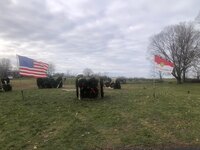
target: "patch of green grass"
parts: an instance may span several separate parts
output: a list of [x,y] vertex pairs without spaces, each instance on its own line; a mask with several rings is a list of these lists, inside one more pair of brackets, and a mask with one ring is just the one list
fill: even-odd
[[[26,80],[24,84],[30,85],[24,91],[24,101],[22,98],[20,87],[16,88],[11,92],[5,93],[0,93],[0,149],[77,149],[108,149],[110,148],[117,149],[129,147],[153,147],[161,145],[200,145],[200,96],[199,92],[200,88],[200,84],[186,84],[180,85],[163,83],[157,84],[155,89],[157,97],[153,98],[154,88],[152,84],[128,84],[122,85],[122,90],[117,90],[105,89],[105,98],[92,100],[86,99],[81,101],[76,99],[75,91],[64,91],[60,89],[38,89],[32,85],[34,81]],[[14,81],[15,84],[20,81]]]

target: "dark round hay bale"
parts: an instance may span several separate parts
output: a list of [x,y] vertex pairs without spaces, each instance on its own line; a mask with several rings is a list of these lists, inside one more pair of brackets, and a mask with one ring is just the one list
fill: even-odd
[[121,89],[121,85],[119,80],[116,80],[113,87],[115,89]]
[[103,97],[103,81],[99,80],[99,77],[98,79],[94,77],[88,77],[90,78],[82,77],[81,77],[76,79],[76,94],[77,98],[81,99],[84,98],[97,98],[101,93],[101,97]]
[[106,87],[110,87],[111,83],[110,81],[106,81],[105,84]]
[[12,91],[12,86],[9,84],[4,84],[3,87],[3,89],[5,92]]
[[10,80],[7,76],[7,78],[2,78],[1,81],[1,85],[2,83],[1,87],[5,92],[12,91],[12,86],[10,84]]
[[52,78],[37,78],[37,84],[38,88],[56,88],[56,81]]
[[44,82],[43,78],[37,78],[37,85],[39,89],[44,88]]

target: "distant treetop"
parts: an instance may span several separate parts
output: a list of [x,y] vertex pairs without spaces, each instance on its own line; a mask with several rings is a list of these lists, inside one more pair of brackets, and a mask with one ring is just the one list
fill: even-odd
[[200,10],[199,13],[195,19],[196,22],[199,23],[200,23]]

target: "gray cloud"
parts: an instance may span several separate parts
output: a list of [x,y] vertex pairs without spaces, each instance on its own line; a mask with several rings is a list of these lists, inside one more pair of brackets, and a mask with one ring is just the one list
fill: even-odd
[[16,54],[27,56],[32,58],[54,63],[58,72],[64,72],[70,70],[76,73],[81,72],[85,67],[90,68],[97,72],[109,72],[113,75],[138,76],[150,77],[150,66],[147,56],[147,49],[150,36],[160,31],[165,26],[178,23],[182,21],[190,21],[194,20],[199,11],[200,0],[179,0],[175,1],[169,0],[147,0],[135,1],[129,0],[125,1],[121,0],[50,0],[43,1],[37,0],[0,0],[0,57],[7,57],[12,59],[14,65],[16,62]]

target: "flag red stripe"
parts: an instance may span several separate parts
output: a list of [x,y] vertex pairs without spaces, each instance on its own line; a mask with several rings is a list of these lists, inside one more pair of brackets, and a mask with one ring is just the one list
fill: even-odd
[[46,72],[41,72],[33,71],[25,70],[21,69],[20,73],[27,73],[39,75],[46,75]]
[[48,69],[42,66],[36,65],[34,65],[34,68],[42,69],[46,70]]
[[42,76],[48,76],[45,74],[38,74],[32,73],[20,72],[21,75],[26,74],[24,75],[29,75]]
[[38,67],[43,68],[47,70],[48,68],[48,64],[46,64],[39,62],[34,62],[34,67]]
[[47,77],[46,73],[45,75],[39,75],[35,74],[27,73],[20,72],[20,75],[27,76],[39,77],[43,78]]
[[37,68],[32,68],[20,67],[20,70],[23,71],[29,71],[32,72],[30,71],[41,72],[46,72],[48,70]]
[[43,68],[47,70],[48,68],[48,66],[40,64],[35,64],[34,62],[34,67],[38,68],[36,67],[41,68]]
[[165,59],[164,59],[161,57],[157,55],[156,54],[154,59],[157,64],[159,64],[163,63],[165,65],[169,66],[174,67],[174,64],[171,62]]
[[38,75],[41,76],[39,75],[44,76],[48,76],[44,73],[31,72],[22,71],[22,72],[19,73],[22,74],[28,74],[33,75],[31,74]]
[[36,64],[44,66],[48,66],[48,64],[36,61],[34,61],[34,64]]
[[33,62],[39,64],[44,64],[42,65],[48,66],[48,64],[43,62],[37,61]]

